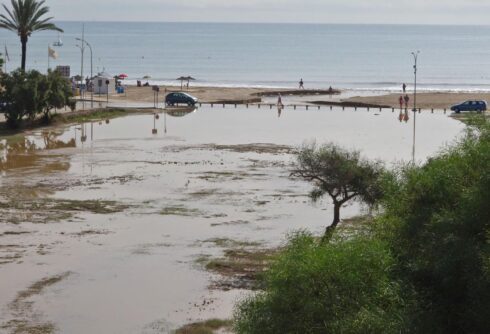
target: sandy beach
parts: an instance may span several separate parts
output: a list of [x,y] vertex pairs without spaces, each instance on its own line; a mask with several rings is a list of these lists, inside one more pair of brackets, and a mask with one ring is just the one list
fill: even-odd
[[[470,93],[448,92],[425,92],[421,93],[417,93],[417,107],[424,109],[448,109],[453,105],[468,100],[483,100],[490,101],[490,93]],[[400,92],[386,95],[354,97],[343,100],[343,102],[356,103],[364,103],[382,106],[388,106],[398,108],[399,106],[398,98],[404,94]],[[413,102],[413,93],[408,93],[410,100],[410,106]]]
[[[325,95],[330,91],[323,89],[284,89],[262,88],[230,87],[191,87],[181,90],[181,86],[160,86],[159,100],[162,101],[166,93],[173,92],[178,92],[182,91],[197,97],[202,103],[235,103],[240,104],[261,102],[263,96],[268,96],[286,95],[303,96]],[[110,99],[122,100],[136,102],[153,102],[154,94],[152,87],[146,87],[126,86],[126,94],[112,95]],[[332,95],[341,93],[337,90],[334,90]]]
[[[399,108],[398,99],[402,93],[379,94],[376,90],[368,93],[352,90],[334,90],[334,94],[328,94],[329,90],[319,89],[301,90],[295,89],[250,88],[242,87],[190,87],[187,91],[184,87],[183,91],[197,97],[201,103],[231,103],[239,104],[267,102],[275,101],[280,93],[289,103],[306,104],[315,104],[344,106],[348,107],[369,105],[375,107]],[[439,92],[419,92],[417,96],[417,107],[423,109],[448,109],[453,105],[466,100],[483,100],[490,101],[490,93]],[[110,95],[110,102],[145,103],[153,103],[154,93],[151,87],[126,86],[126,94]],[[159,101],[162,102],[166,93],[181,91],[179,86],[160,86]],[[412,106],[413,100],[413,93],[409,92],[410,101],[408,105]],[[105,96],[97,96],[96,100],[105,101]],[[84,95],[87,100],[89,95]]]

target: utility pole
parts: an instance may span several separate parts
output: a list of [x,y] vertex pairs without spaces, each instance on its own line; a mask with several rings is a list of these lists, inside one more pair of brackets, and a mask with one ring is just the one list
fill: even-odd
[[84,24],[82,24],[82,38],[81,40],[82,42],[80,47],[81,51],[81,73],[80,88],[80,92],[82,100],[82,104],[84,110],[85,109],[84,92],[83,88],[84,74],[84,52],[85,48],[84,29]]
[[[85,40],[79,39],[81,38],[77,38],[75,39],[82,42],[82,45],[85,44],[89,47],[90,53],[91,72],[91,76],[90,80],[93,80],[93,51],[91,45]],[[93,110],[93,103],[94,101],[93,96],[93,92],[94,86],[93,88],[93,83],[92,81],[91,98],[91,107]]]

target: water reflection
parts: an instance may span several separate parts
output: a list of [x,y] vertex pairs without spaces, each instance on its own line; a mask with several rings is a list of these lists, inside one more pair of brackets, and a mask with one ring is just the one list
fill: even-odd
[[282,111],[284,108],[285,107],[281,104],[278,104],[277,108],[278,112],[278,118],[280,118],[282,113]]
[[[49,131],[42,131],[38,139],[27,137],[19,139],[19,137],[11,137],[0,141],[0,170],[4,171],[17,168],[30,167],[37,164],[42,159],[50,157],[45,154],[40,154],[42,150],[51,150],[65,148],[72,148],[76,147],[76,142],[75,138],[71,138],[65,141],[59,138],[64,135],[65,130],[53,130]],[[66,170],[70,167],[66,163],[58,161],[53,161],[42,165],[42,169],[46,168],[50,170]]]
[[[197,107],[176,107],[174,108],[166,108],[163,113],[164,121],[164,134],[167,134],[167,115],[171,117],[179,118],[184,117],[193,113],[197,111]],[[157,113],[155,117],[158,121],[159,117],[158,114]],[[156,130],[155,124],[154,126],[155,132]],[[151,133],[156,134],[156,132]]]
[[408,109],[405,109],[403,113],[401,108],[399,114],[398,119],[400,123],[404,121],[406,123],[408,122],[410,118],[409,116]]
[[166,108],[164,112],[166,114],[172,117],[183,117],[195,112],[196,110],[197,112],[197,108],[193,107],[182,107],[180,108]]

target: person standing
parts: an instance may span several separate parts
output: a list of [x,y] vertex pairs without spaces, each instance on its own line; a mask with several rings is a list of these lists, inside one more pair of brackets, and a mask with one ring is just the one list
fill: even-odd
[[404,101],[403,96],[400,95],[399,99],[400,111],[403,107],[403,103]]
[[410,99],[408,95],[406,94],[404,98],[405,106],[406,110],[408,108],[408,104]]
[[304,83],[302,78],[301,77],[299,84],[299,89],[304,89]]
[[405,83],[403,83],[402,88],[403,89],[403,93],[406,93],[406,87],[407,87]]
[[277,106],[279,107],[283,107],[282,98],[280,93],[278,96]]

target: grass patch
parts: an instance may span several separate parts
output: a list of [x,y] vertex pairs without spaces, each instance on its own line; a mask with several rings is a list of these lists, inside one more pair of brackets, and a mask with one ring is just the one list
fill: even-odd
[[181,206],[169,206],[171,207],[166,207],[162,209],[159,213],[161,215],[166,215],[183,216],[187,217],[192,216],[197,216],[201,214],[201,213],[202,212],[197,209],[193,209]]
[[97,214],[109,214],[121,212],[128,208],[128,205],[121,204],[114,201],[94,200],[87,200],[83,201],[75,200],[55,200],[57,201],[52,201],[52,205],[51,209],[55,210],[68,211],[72,211],[89,212]]
[[205,266],[206,270],[220,275],[221,279],[212,283],[212,288],[226,291],[232,289],[245,289],[256,290],[262,288],[261,283],[263,274],[279,251],[275,249],[257,249],[249,250],[242,248],[230,249],[225,250],[224,257],[216,259],[202,258],[200,259]]
[[53,123],[83,123],[83,122],[100,120],[111,119],[119,117],[125,116],[135,111],[131,110],[119,108],[110,108],[108,109],[99,109],[88,111],[68,113],[66,114],[55,114],[52,119]]
[[0,216],[0,222],[18,224],[23,222],[42,223],[47,223],[70,219],[77,212],[88,212],[96,214],[112,214],[124,211],[130,206],[113,201],[95,200],[87,200],[83,201],[75,200],[46,199],[18,200],[10,199],[12,200],[5,202],[0,202],[0,210],[2,213]]
[[225,248],[250,247],[254,247],[259,246],[262,244],[258,242],[244,241],[240,241],[227,238],[211,238],[213,239],[209,239],[202,241],[205,243],[214,243],[216,246]]
[[94,230],[90,229],[92,230],[84,230],[80,232],[74,233],[72,234],[79,237],[94,235],[106,235],[110,233],[109,231],[105,230]]
[[18,293],[16,298],[8,306],[9,310],[15,315],[15,318],[7,322],[0,327],[2,329],[9,330],[10,333],[17,334],[50,334],[56,332],[56,328],[52,323],[39,321],[39,315],[33,311],[33,304],[28,299],[33,296],[41,294],[46,288],[58,283],[71,275],[71,272],[66,272],[61,274],[41,279],[30,286],[25,290]]
[[56,332],[56,327],[51,323],[35,324],[31,324],[24,320],[11,320],[4,325],[0,326],[0,329],[12,329],[11,334],[51,334]]
[[206,321],[193,323],[184,326],[176,330],[175,334],[214,334],[216,331],[224,329],[231,329],[233,323],[231,320],[211,319]]
[[41,279],[33,284],[25,290],[18,293],[16,298],[13,302],[14,305],[34,295],[40,294],[44,289],[57,283],[68,277],[72,272],[65,272],[65,273],[58,275]]

